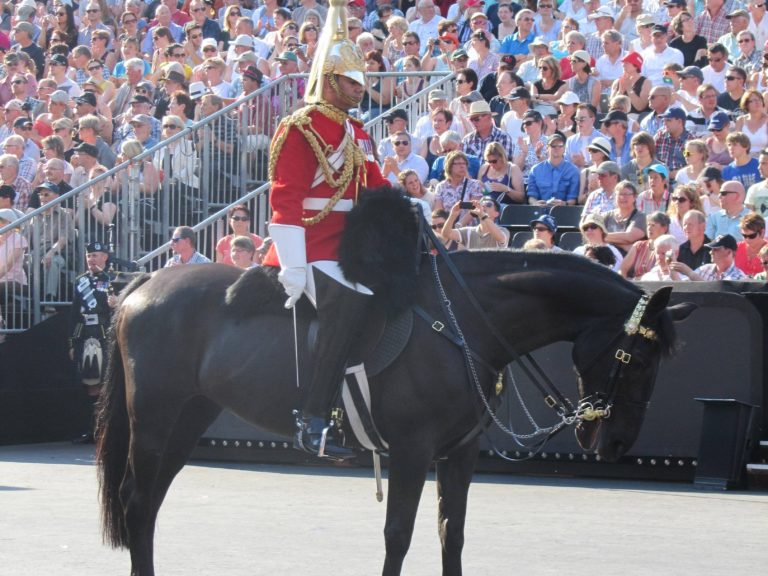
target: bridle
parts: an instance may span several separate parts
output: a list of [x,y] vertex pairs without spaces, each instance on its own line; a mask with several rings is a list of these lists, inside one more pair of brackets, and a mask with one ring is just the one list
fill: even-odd
[[[654,330],[642,324],[649,299],[648,294],[643,294],[634,309],[624,326],[624,330],[609,342],[581,371],[577,371],[578,378],[583,381],[583,375],[592,369],[605,355],[606,351],[615,346],[615,351],[612,356],[614,361],[609,374],[605,390],[582,398],[579,402],[576,411],[577,420],[591,421],[610,417],[612,407],[618,397],[618,384],[624,372],[634,360],[636,345],[644,339],[653,342],[658,341],[658,336]],[[643,408],[647,408],[649,401],[635,401],[628,398],[621,397],[622,403]]]
[[[654,341],[658,339],[656,332],[642,323],[649,300],[649,295],[643,294],[640,298],[621,332],[582,369],[582,373],[588,372],[604,357],[607,350],[616,345],[613,357],[615,361],[611,369],[605,391],[582,398],[574,409],[572,402],[564,396],[530,354],[520,355],[493,323],[470,289],[447,251],[431,229],[425,226],[423,231],[430,239],[462,291],[497,343],[512,361],[517,364],[543,395],[545,403],[558,414],[560,422],[548,429],[541,429],[547,436],[536,446],[536,451],[540,450],[549,439],[565,427],[581,422],[609,418],[613,405],[617,398],[618,384],[625,370],[632,361],[637,343],[643,339]],[[498,389],[503,374],[470,348],[464,337],[440,278],[436,255],[430,255],[439,302],[448,325],[434,318],[420,306],[415,306],[414,311],[426,321],[434,330],[462,349],[469,379],[473,382],[487,414],[502,431],[516,439],[522,437],[506,427],[496,415],[480,384],[474,365],[475,360],[494,374],[499,374]],[[622,397],[623,403],[647,406],[648,402],[639,403]]]

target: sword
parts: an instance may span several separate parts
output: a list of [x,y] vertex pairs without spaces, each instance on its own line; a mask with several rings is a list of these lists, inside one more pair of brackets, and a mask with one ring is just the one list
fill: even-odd
[[296,385],[297,389],[300,388],[299,369],[299,362],[298,339],[298,332],[297,323],[296,308],[295,303],[292,309],[293,317],[294,343],[295,360],[296,378]]

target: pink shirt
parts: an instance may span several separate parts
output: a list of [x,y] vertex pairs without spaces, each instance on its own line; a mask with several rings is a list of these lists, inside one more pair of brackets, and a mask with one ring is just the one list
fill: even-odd
[[5,268],[6,264],[13,256],[13,252],[18,249],[22,249],[21,253],[17,256],[10,269],[6,271],[4,275],[0,277],[0,282],[5,283],[17,283],[23,285],[27,285],[27,278],[23,268],[23,251],[27,248],[28,244],[27,240],[16,231],[6,235],[4,239],[0,239],[0,269]]
[[[223,260],[220,262],[229,265],[234,265],[231,256],[230,250],[231,246],[231,242],[235,235],[230,234],[220,239],[216,246],[217,253],[223,253]],[[263,241],[261,237],[253,233],[249,233],[256,249],[257,249],[262,245]]]

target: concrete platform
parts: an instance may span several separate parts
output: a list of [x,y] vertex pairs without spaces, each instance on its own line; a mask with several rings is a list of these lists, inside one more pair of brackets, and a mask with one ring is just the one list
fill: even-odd
[[[527,576],[566,574],[577,576],[691,575],[720,576],[765,572],[768,567],[768,493],[702,492],[688,485],[616,481],[479,475],[471,488],[464,558],[465,575],[513,574]],[[373,481],[368,470],[244,464],[194,464],[185,467],[172,487],[160,515],[155,546],[157,575],[287,576],[313,574],[356,576],[380,574],[384,555],[383,536],[385,505],[375,502]],[[101,545],[93,448],[58,444],[0,447],[0,573],[4,576],[97,576],[129,574],[128,552],[112,550]],[[436,531],[436,502],[433,478],[426,486],[411,549],[403,573],[412,576],[440,574],[440,554]]]

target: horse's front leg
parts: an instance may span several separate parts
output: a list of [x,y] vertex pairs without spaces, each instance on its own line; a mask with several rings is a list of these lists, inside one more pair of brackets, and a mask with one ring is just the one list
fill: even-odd
[[478,441],[474,440],[456,451],[451,453],[448,458],[437,463],[438,517],[438,528],[442,549],[443,576],[461,576],[462,572],[461,558],[464,542],[464,531],[468,492],[478,457],[479,453]]
[[403,448],[391,447],[389,469],[387,509],[385,531],[386,556],[382,576],[400,576],[403,562],[410,546],[418,505],[425,481],[432,459],[432,451],[423,447],[417,448],[412,445]]

